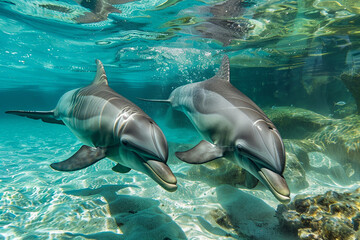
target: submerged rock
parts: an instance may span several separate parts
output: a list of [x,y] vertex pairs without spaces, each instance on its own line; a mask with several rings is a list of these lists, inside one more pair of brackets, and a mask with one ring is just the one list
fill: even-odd
[[309,185],[306,179],[306,174],[304,169],[296,155],[292,153],[288,152],[286,154],[286,165],[284,173],[284,176],[290,189],[293,191],[296,191],[307,188]]
[[242,168],[228,160],[221,158],[223,159],[219,159],[200,165],[196,165],[190,168],[188,175],[190,179],[197,180],[202,180],[206,182],[211,185],[216,186],[223,184],[228,184],[232,186],[241,185],[245,185],[245,177],[246,173]]
[[312,111],[299,108],[287,107],[276,107],[278,108],[265,110],[266,113],[277,127],[284,138],[289,140],[284,141],[286,150],[295,154],[305,167],[309,166],[309,160],[306,155],[310,152],[320,152],[337,161],[342,164],[351,164],[360,168],[360,130],[358,126],[360,125],[360,116],[356,115],[351,115],[341,119],[335,119],[323,116]]
[[358,126],[360,125],[360,115],[351,115],[341,119],[334,119],[330,117],[326,117],[308,110],[291,107],[276,107],[276,108],[265,110],[266,113],[277,127],[284,139],[284,143],[287,154],[287,163],[284,174],[292,191],[304,189],[307,187],[306,172],[311,171],[323,177],[329,178],[338,184],[345,185],[357,180],[358,182],[360,175],[354,174],[360,170],[360,130]]
[[300,108],[290,107],[276,107],[269,109],[263,109],[280,132],[283,138],[288,139],[301,139],[308,136],[314,132],[328,125],[332,124],[335,120],[316,113],[312,111]]
[[349,103],[343,106],[338,105],[334,104],[334,110],[333,117],[336,118],[344,118],[350,115],[355,114],[356,114],[357,110],[357,105],[354,103]]
[[290,204],[286,205],[282,204],[278,206],[276,213],[280,226],[289,231],[297,231],[299,239],[339,239],[343,240],[358,239],[360,235],[359,225],[360,219],[360,188],[359,188],[353,192],[345,193],[338,193],[334,191],[329,191],[322,195],[314,196],[297,196]]
[[340,77],[344,84],[350,92],[354,98],[356,102],[357,108],[357,113],[360,114],[360,73],[356,74],[348,73],[350,72],[344,72]]
[[360,166],[360,131],[359,127],[360,121],[360,116],[356,115],[352,115],[337,121],[330,125],[325,127],[314,133],[312,137],[313,141],[319,144],[323,150],[322,152],[327,155],[338,160],[341,163],[350,163],[356,166]]

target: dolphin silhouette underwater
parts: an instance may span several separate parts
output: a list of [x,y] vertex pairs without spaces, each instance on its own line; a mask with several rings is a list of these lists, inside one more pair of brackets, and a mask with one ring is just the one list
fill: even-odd
[[82,15],[73,19],[78,23],[92,23],[107,20],[109,14],[112,13],[122,13],[122,11],[114,7],[113,5],[123,4],[135,1],[138,1],[136,0],[73,0],[76,2],[80,5],[90,10],[90,12],[86,12]]
[[222,61],[221,67],[215,76],[203,82],[193,83],[181,86],[172,91],[167,100],[153,99],[141,99],[148,101],[170,103],[173,109],[184,112],[204,139],[197,145],[188,151],[175,153],[178,158],[183,161],[192,164],[202,164],[223,157],[235,162],[247,171],[246,176],[246,185],[249,187],[255,187],[259,180],[266,186],[279,201],[285,203],[290,201],[290,191],[283,175],[285,164],[285,151],[282,139],[278,131],[272,122],[258,106],[230,83],[230,69],[229,58],[225,55]]
[[51,111],[44,112],[38,111],[8,111],[5,113],[36,119],[40,119],[45,122],[66,125],[84,145],[71,157],[64,161],[50,164],[53,169],[60,171],[73,171],[83,169],[106,157],[118,163],[113,169],[116,172],[125,173],[133,169],[139,171],[148,175],[167,191],[175,191],[177,188],[177,182],[176,178],[166,163],[168,158],[168,147],[166,139],[163,133],[156,123],[144,112],[140,108],[130,101],[117,93],[109,87],[106,74],[103,65],[100,60],[96,60],[97,67],[97,71],[95,79],[90,85],[83,88],[75,89],[65,93],[60,99],[55,109]]
[[[81,6],[90,11],[85,12],[78,16],[72,19],[76,22],[80,24],[85,23],[92,23],[104,21],[108,19],[109,14],[114,13],[122,13],[121,10],[112,5],[117,5],[129,3],[135,1],[139,0],[72,0]],[[72,13],[79,11],[61,4],[51,3],[42,3],[40,4],[35,4],[38,6],[50,10],[63,13]]]

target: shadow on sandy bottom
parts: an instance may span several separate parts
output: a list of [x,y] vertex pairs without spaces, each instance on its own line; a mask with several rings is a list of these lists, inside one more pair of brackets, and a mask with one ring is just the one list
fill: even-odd
[[287,240],[298,239],[297,236],[290,233],[284,232],[279,228],[278,220],[275,216],[275,209],[274,209],[259,198],[255,197],[236,188],[228,185],[222,185],[216,188],[218,201],[226,212],[226,216],[222,217],[221,221],[217,220],[217,222],[228,228],[233,228],[240,239],[268,239]]
[[161,240],[187,239],[185,234],[181,228],[173,221],[171,217],[164,213],[159,207],[159,201],[148,198],[143,198],[134,196],[122,195],[117,195],[116,192],[130,185],[118,186],[120,185],[106,185],[96,189],[85,189],[65,191],[66,194],[77,196],[89,196],[98,194],[104,197],[108,204],[110,213],[115,220],[117,225],[124,234],[117,234],[113,232],[101,232],[93,234],[66,233],[70,237],[74,237],[78,236],[89,239],[130,239],[144,240],[148,239]]

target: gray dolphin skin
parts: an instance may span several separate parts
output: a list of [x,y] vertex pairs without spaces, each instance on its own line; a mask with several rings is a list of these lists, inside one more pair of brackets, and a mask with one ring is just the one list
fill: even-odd
[[161,186],[168,191],[175,191],[177,188],[177,182],[176,178],[166,163],[168,158],[168,147],[167,142],[163,133],[159,127],[149,116],[133,103],[112,90],[108,85],[107,77],[102,63],[96,59],[97,69],[96,77],[92,83],[86,87],[72,90],[64,94],[60,99],[55,109],[47,112],[29,111],[7,111],[6,113],[22,116],[34,119],[40,119],[45,122],[60,124],[65,124],[84,145],[71,157],[64,161],[51,164],[52,169],[63,171],[73,171],[85,168],[106,157],[118,163],[113,169],[115,172],[125,173],[133,169],[139,171],[148,175]]
[[151,101],[166,102],[171,104],[172,108],[184,112],[204,139],[200,143],[190,150],[183,152],[176,152],[176,156],[183,161],[192,164],[200,164],[211,161],[218,158],[224,157],[235,162],[247,171],[246,178],[246,185],[254,188],[259,180],[268,188],[279,201],[285,203],[290,201],[290,191],[286,182],[282,174],[285,166],[285,152],[283,142],[278,131],[274,125],[259,107],[230,83],[230,68],[228,56],[224,56],[220,69],[214,77],[202,82],[188,84],[177,88],[171,93],[168,100],[148,100]]
[[123,4],[135,1],[138,1],[136,0],[73,0],[76,2],[80,5],[90,10],[92,12],[87,12],[80,16],[74,19],[77,23],[91,23],[103,21],[107,19],[109,14],[112,13],[121,13],[121,10],[117,9],[113,5]]

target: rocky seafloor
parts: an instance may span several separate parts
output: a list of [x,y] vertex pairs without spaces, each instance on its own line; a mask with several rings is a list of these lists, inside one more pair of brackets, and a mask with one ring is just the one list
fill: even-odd
[[[289,179],[289,184],[298,188],[307,187],[306,176],[306,172],[311,171],[316,171],[325,175],[329,175],[333,180],[339,184],[346,184],[350,181],[359,182],[359,176],[357,173],[359,169],[360,149],[359,151],[360,138],[359,123],[360,117],[357,115],[351,115],[341,119],[335,119],[323,116],[304,109],[288,108],[284,108],[277,111],[273,111],[273,119],[280,127],[291,128],[295,125],[301,130],[301,139],[296,139],[296,134],[291,137],[294,139],[287,139],[285,144],[287,145],[287,175]],[[339,193],[335,191],[329,191],[320,195],[297,195],[289,205],[279,205],[277,209],[277,216],[280,226],[288,231],[297,232],[299,239],[337,239],[341,240],[360,239],[360,187],[355,190],[343,193]],[[311,157],[311,153],[322,154],[324,157],[317,160]],[[285,131],[289,133],[292,131]]]
[[360,187],[353,192],[339,193],[335,191],[329,191],[322,195],[313,196],[307,195],[309,196],[298,195],[289,205],[279,205],[277,209],[277,217],[282,228],[291,231],[297,232],[300,239],[308,240],[309,239],[330,239],[347,240],[360,239]]

